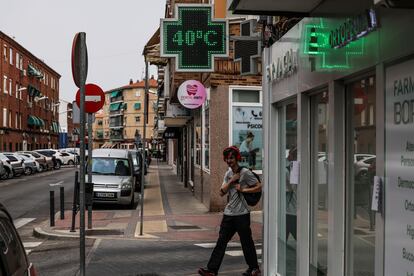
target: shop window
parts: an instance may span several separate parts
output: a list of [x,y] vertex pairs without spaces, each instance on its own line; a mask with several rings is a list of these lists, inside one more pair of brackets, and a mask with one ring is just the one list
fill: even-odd
[[209,108],[210,102],[209,98],[210,96],[210,92],[208,88],[207,93],[207,98],[202,108],[202,115],[203,135],[203,168],[209,170],[210,168],[210,125]]
[[328,262],[328,232],[329,234],[328,213],[331,212],[329,205],[328,191],[329,187],[328,182],[328,155],[327,151],[328,139],[328,106],[329,102],[328,95],[326,91],[311,97],[311,137],[310,141],[311,157],[311,169],[310,212],[311,224],[310,233],[310,275],[329,275]]
[[236,88],[230,89],[231,101],[231,107],[230,144],[239,147],[242,157],[240,165],[255,170],[262,170],[262,132],[262,120],[263,116],[262,111],[261,94],[261,90],[253,88]]
[[279,156],[280,163],[279,172],[279,198],[277,199],[278,209],[277,219],[278,223],[278,254],[277,258],[278,268],[278,274],[285,276],[296,276],[297,258],[297,219],[298,181],[294,177],[295,164],[297,165],[297,142],[297,103],[288,103],[279,108],[279,125],[280,133],[278,138]]
[[347,129],[348,149],[347,147],[348,164],[347,168],[348,179],[346,184],[347,194],[347,207],[346,226],[347,231],[346,246],[346,275],[374,275],[375,271],[375,256],[376,252],[375,239],[376,234],[375,215],[371,208],[375,171],[376,149],[376,127],[375,123],[376,101],[375,77],[370,77],[351,84],[347,87],[348,107],[346,118],[348,122]]
[[201,119],[198,115],[198,117],[195,121],[195,164],[199,166],[203,165],[202,164],[201,162],[202,154],[202,138],[201,134],[202,130],[201,123]]

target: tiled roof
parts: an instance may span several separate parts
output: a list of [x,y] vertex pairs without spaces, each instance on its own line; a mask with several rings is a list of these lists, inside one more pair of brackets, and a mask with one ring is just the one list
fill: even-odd
[[[144,80],[137,82],[124,86],[117,88],[112,89],[107,91],[104,92],[107,93],[118,90],[130,89],[137,88],[145,88],[145,80]],[[156,79],[152,78],[150,78],[149,81],[149,88],[158,88],[158,83]]]

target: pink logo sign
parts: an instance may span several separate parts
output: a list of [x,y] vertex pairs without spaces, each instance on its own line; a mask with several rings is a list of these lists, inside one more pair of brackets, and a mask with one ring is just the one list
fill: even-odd
[[205,102],[206,96],[206,92],[205,88],[201,82],[194,80],[188,80],[181,84],[178,90],[178,92],[177,96],[180,103],[185,107],[189,109],[195,109],[201,106]]

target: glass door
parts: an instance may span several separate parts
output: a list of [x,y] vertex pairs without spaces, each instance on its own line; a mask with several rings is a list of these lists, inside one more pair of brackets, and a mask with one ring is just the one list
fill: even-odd
[[311,163],[311,174],[310,205],[310,276],[328,275],[328,214],[329,210],[328,205],[328,156],[327,152],[328,146],[328,92],[323,92],[311,97]]
[[346,118],[347,122],[347,142],[346,146],[347,158],[347,179],[346,224],[347,228],[346,245],[346,275],[353,276],[374,276],[375,266],[375,238],[376,234],[375,219],[375,214],[371,209],[373,183],[373,179],[375,175],[376,147],[376,127],[375,123],[376,103],[376,96],[375,77],[371,76],[350,84],[347,88],[347,98],[348,106]]
[[296,276],[296,271],[297,229],[297,183],[291,182],[292,169],[295,161],[297,161],[297,103],[289,103],[279,108],[279,127],[281,135],[280,138],[280,147],[281,159],[279,171],[281,185],[278,187],[279,191],[278,208],[278,257],[278,273],[282,276]]

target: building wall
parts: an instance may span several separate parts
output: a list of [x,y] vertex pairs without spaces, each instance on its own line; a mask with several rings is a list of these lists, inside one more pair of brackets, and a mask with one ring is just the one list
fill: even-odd
[[[50,147],[57,148],[58,144],[58,131],[52,128],[52,122],[59,122],[59,117],[57,104],[59,101],[59,83],[60,75],[12,39],[4,34],[0,32],[0,49],[1,53],[0,68],[0,150],[14,151],[23,149],[24,144],[30,149]],[[29,95],[29,85],[34,87],[42,93],[46,98],[37,102],[34,101],[34,97]],[[30,114],[42,119],[46,124],[43,126],[32,127],[28,125],[28,120]],[[45,77],[39,78],[29,75],[28,68],[29,64],[36,68]],[[8,111],[4,113],[4,108]]]
[[[136,89],[123,90],[124,101],[127,105],[127,110],[124,111],[124,124],[126,117],[126,122],[124,130],[124,136],[125,140],[132,141],[132,143],[135,139],[135,133],[137,129],[141,135],[143,135],[144,115],[144,106],[145,90],[140,88]],[[153,135],[154,121],[155,112],[153,108],[153,104],[157,102],[157,93],[149,92],[148,118],[148,122],[146,125],[146,139],[150,139]],[[141,102],[141,108],[137,110],[134,109],[134,103]],[[140,121],[136,123],[135,117],[140,116]]]

